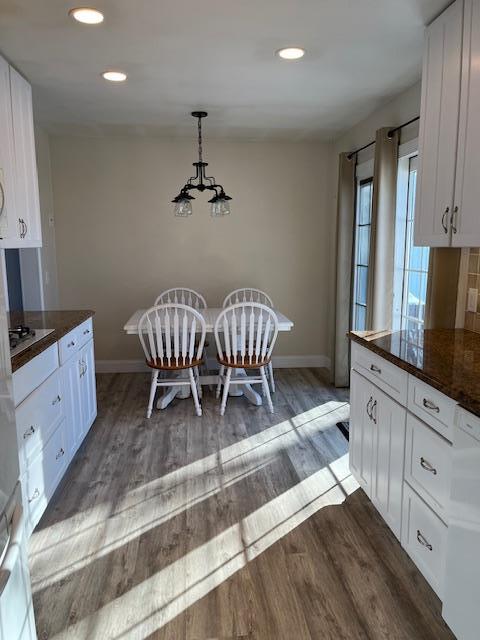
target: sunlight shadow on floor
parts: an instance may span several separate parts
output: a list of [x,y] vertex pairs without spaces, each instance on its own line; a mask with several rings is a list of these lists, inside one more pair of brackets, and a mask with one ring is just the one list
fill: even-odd
[[[194,506],[273,462],[278,454],[297,444],[299,434],[303,437],[311,437],[334,424],[339,418],[347,415],[349,407],[344,403],[331,401],[275,425],[181,468],[131,491],[113,507],[101,502],[87,514],[83,513],[34,533],[32,551],[30,555],[33,571],[32,585],[35,592],[46,587],[93,562],[153,528],[166,522],[186,509]],[[348,469],[342,472],[347,475]]]
[[[341,504],[358,486],[347,474],[340,483],[330,468],[326,466],[264,505],[204,544],[196,548],[92,614],[55,636],[59,638],[132,638],[143,639],[166,624],[239,570],[280,539],[324,507]],[[336,465],[340,471],[346,467],[343,460]]]

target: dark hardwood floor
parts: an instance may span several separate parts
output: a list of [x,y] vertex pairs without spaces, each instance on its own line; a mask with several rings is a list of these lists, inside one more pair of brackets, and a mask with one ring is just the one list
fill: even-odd
[[334,424],[348,417],[347,395],[325,384],[320,370],[276,370],[275,415],[249,404],[244,398],[230,398],[224,418],[219,417],[218,404],[210,391],[203,398],[203,416],[197,419],[191,399],[177,400],[163,412],[155,410],[151,420],[144,419],[150,378],[143,374],[98,375],[99,416],[32,537],[30,555],[35,609],[39,639],[58,638],[93,640],[119,639],[218,640],[314,640],[339,639],[439,640],[452,638],[440,615],[440,602],[348,472],[348,444]]

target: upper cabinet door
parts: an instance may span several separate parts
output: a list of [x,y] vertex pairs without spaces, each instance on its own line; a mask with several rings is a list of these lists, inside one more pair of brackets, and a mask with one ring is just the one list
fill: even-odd
[[460,95],[462,48],[463,0],[457,0],[432,23],[426,31],[426,35],[422,81],[422,97],[419,142],[419,166],[417,186],[414,240],[416,245],[437,246],[450,246],[452,212],[454,204],[454,193]]
[[463,38],[463,58],[461,87],[462,97],[460,112],[459,132],[454,212],[452,223],[452,245],[457,247],[480,246],[480,63],[480,0],[465,0],[465,16]]
[[0,56],[0,177],[0,247],[8,246],[7,242],[10,237],[16,238],[17,230],[16,224],[17,220],[15,197],[15,163],[12,116],[10,93],[9,64]]
[[17,215],[19,246],[37,247],[42,245],[41,234],[41,225],[37,171],[35,149],[31,85],[10,66],[10,85],[12,108],[13,130],[15,153],[15,174]]

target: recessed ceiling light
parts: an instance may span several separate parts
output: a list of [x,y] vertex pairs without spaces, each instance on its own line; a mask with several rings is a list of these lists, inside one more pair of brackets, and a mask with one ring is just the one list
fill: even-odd
[[110,70],[102,73],[102,77],[106,80],[113,82],[124,82],[127,78],[127,74],[121,71]]
[[287,47],[289,48],[284,48],[277,51],[278,56],[284,59],[290,60],[294,60],[302,58],[305,54],[305,50],[301,48],[295,47]]
[[70,10],[69,13],[74,19],[82,23],[88,24],[92,25],[101,23],[104,19],[104,15],[98,10],[94,8],[88,7],[78,7]]

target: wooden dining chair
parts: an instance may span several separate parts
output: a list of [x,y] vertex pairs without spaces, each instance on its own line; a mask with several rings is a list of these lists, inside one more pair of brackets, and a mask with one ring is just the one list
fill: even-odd
[[[183,304],[175,303],[168,303],[154,306],[146,311],[139,320],[138,331],[141,344],[145,354],[147,364],[152,370],[150,393],[147,414],[147,418],[151,417],[155,395],[157,387],[166,387],[190,385],[197,415],[201,417],[202,411],[200,402],[201,390],[198,368],[203,363],[202,356],[205,342],[206,326],[203,316],[194,308]],[[172,378],[159,378],[159,371],[171,372],[178,375]],[[182,371],[188,371],[188,378],[180,376]]]
[[191,289],[179,287],[180,288],[173,288],[163,291],[156,299],[154,304],[157,305],[162,304],[177,303],[187,305],[198,310],[207,308],[207,304],[205,298],[199,293]]
[[[230,305],[242,302],[257,302],[265,305],[274,310],[274,305],[270,296],[266,293],[258,289],[252,288],[241,288],[233,291],[227,295],[223,302],[223,308],[230,306]],[[268,366],[268,375],[272,392],[275,393],[275,385],[272,362],[270,362]]]
[[[270,410],[273,414],[273,406],[266,374],[266,370],[271,360],[272,353],[278,334],[278,321],[275,312],[269,306],[256,302],[241,302],[230,306],[222,310],[217,319],[214,328],[214,333],[220,367],[216,396],[218,399],[223,383],[223,392],[220,410],[220,414],[224,416],[230,384],[262,384],[264,394],[267,399]],[[232,375],[235,369],[258,370],[260,375]]]

